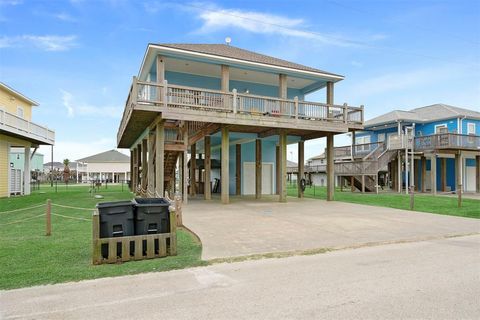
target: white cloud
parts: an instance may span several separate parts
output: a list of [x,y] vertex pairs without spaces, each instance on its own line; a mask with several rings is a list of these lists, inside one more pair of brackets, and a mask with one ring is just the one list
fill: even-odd
[[68,50],[77,45],[76,40],[76,36],[72,35],[67,36],[49,35],[40,36],[36,35],[22,35],[20,36],[15,36],[11,37],[5,36],[0,38],[0,48],[20,47],[33,46],[45,51],[64,51]]
[[[208,33],[229,28],[238,28],[253,33],[275,35],[305,39],[314,41],[324,44],[340,46],[361,46],[368,43],[339,35],[315,31],[308,28],[308,23],[304,20],[300,18],[292,18],[280,15],[237,9],[230,9],[220,8],[214,5],[206,3],[194,4],[186,5],[190,11],[194,10],[198,17],[203,23],[197,32],[202,33]],[[377,34],[367,37],[366,41],[377,41],[385,38],[386,36],[382,34]]]
[[67,111],[68,116],[72,118],[76,116],[99,116],[113,118],[120,118],[122,115],[122,108],[115,106],[97,106],[78,102],[74,101],[74,96],[69,92],[64,90],[60,90],[62,94],[62,103]]
[[74,18],[74,17],[69,14],[65,12],[61,12],[59,13],[53,14],[53,18],[54,17],[59,20],[67,22],[75,22],[78,20]]
[[13,6],[22,4],[24,2],[21,0],[0,0],[0,6],[9,5]]

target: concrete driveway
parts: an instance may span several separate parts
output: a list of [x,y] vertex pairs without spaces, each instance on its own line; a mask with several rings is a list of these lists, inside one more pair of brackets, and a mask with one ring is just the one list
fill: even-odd
[[191,200],[183,210],[183,223],[200,237],[203,245],[202,259],[209,259],[231,257],[255,254],[324,248],[337,248],[389,242],[410,241],[451,236],[480,233],[480,220],[409,211],[339,202],[329,202],[321,200],[289,198],[287,203],[279,203],[272,200],[259,200],[231,197],[231,204],[223,205],[217,201]]

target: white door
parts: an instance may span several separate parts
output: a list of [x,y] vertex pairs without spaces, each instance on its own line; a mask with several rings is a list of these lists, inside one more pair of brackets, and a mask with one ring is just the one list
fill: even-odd
[[465,166],[465,185],[464,190],[468,192],[475,192],[475,186],[476,168],[473,166]]
[[[242,195],[255,195],[255,162],[244,162],[243,167],[243,190]],[[262,194],[273,194],[273,163],[262,163]]]

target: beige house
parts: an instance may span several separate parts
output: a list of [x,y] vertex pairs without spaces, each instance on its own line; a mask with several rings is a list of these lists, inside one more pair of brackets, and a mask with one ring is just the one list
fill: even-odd
[[[55,132],[47,127],[32,122],[32,108],[38,106],[38,103],[15,90],[5,84],[0,82],[0,197],[5,197],[15,194],[30,194],[31,168],[31,160],[40,145],[54,145],[55,139]],[[17,168],[9,161],[12,148],[20,148],[24,149],[24,153],[23,170]]]
[[77,160],[77,164],[76,168],[79,176],[78,180],[83,182],[98,181],[112,183],[119,183],[125,181],[130,180],[130,157],[116,150],[110,150],[105,152],[104,152]]

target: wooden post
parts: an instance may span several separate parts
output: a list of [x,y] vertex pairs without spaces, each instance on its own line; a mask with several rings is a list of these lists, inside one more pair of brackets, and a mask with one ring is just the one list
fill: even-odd
[[279,145],[280,157],[280,191],[279,196],[280,194],[279,201],[282,202],[286,202],[287,200],[287,195],[286,172],[286,165],[287,157],[286,159],[287,151],[287,135],[285,131],[286,130],[282,130],[280,134],[280,141]]
[[446,177],[446,158],[441,158],[441,186],[442,192],[446,192],[446,188],[447,184]]
[[390,164],[391,171],[391,175],[390,175],[392,190],[395,191],[397,190],[397,186],[396,181],[397,177],[396,170],[396,160],[394,159]]
[[45,235],[48,236],[52,235],[51,234],[51,200],[49,199],[47,199],[46,206],[45,214],[46,218],[46,231]]
[[298,198],[303,198],[304,196],[304,192],[301,187],[301,181],[304,177],[304,171],[305,173],[304,164],[304,141],[302,140],[298,142],[298,165],[297,180]]
[[177,237],[176,233],[177,227],[176,215],[176,211],[170,211],[169,215],[170,221],[170,255],[175,256],[173,255],[177,255]]
[[175,204],[175,210],[177,222],[176,225],[179,226],[183,226],[182,207],[182,205],[180,197],[176,196],[175,199],[174,206]]
[[476,165],[475,164],[476,170],[476,193],[480,193],[480,155],[478,155],[475,157],[475,161]]
[[256,139],[255,147],[255,197],[256,199],[260,199],[262,194],[262,143],[261,139]]
[[225,92],[229,92],[229,66],[227,65],[221,65],[221,91]]
[[275,150],[276,164],[276,168],[275,172],[276,176],[276,187],[275,194],[279,195],[281,187],[280,186],[281,181],[280,174],[280,166],[281,162],[280,157],[280,147],[281,146],[277,145]]
[[413,189],[415,188],[411,188],[410,193],[410,210],[414,210],[414,191]]
[[137,147],[133,148],[132,159],[131,158],[133,165],[133,169],[131,172],[131,192],[135,192],[136,191],[137,181],[136,183],[137,177],[137,172],[138,168],[137,159]]
[[279,74],[279,98],[283,99],[287,99],[287,75],[283,74]]
[[354,160],[355,156],[355,147],[356,141],[355,143],[356,137],[356,132],[354,129],[352,132],[351,150],[351,160]]
[[[130,188],[129,188],[132,193],[133,191],[132,177],[134,169],[134,150],[131,149],[130,152],[130,184]],[[125,180],[127,180],[127,173],[125,173]],[[123,182],[122,184],[122,190],[123,188]],[[77,181],[78,183],[78,178]],[[78,173],[77,174],[78,176]]]
[[436,171],[437,165],[437,159],[435,154],[433,154],[431,158],[431,191],[433,195],[436,195],[437,191],[437,169]]
[[[148,148],[148,160],[147,181],[147,190],[149,195],[153,195],[154,198],[155,196],[155,174],[154,169],[155,171],[154,164],[155,145],[154,142],[154,132],[150,131],[147,136]],[[163,196],[163,193],[158,196],[161,197]]]
[[142,166],[141,173],[141,186],[143,190],[146,190],[147,186],[147,174],[148,170],[147,159],[147,149],[148,151],[147,139],[143,139],[145,140],[142,140],[142,149],[141,147],[142,155],[142,161],[141,168]]
[[204,141],[205,156],[204,163],[205,172],[204,191],[204,196],[205,200],[211,200],[211,188],[210,184],[211,176],[211,140],[210,136],[205,136]]
[[426,158],[427,157],[423,156],[421,158],[421,192],[424,193],[426,192],[426,180],[425,182],[426,174]]
[[137,192],[137,189],[140,185],[141,187],[141,170],[140,172],[142,157],[142,143],[139,143],[137,147],[137,154],[136,158],[137,162],[136,175],[136,179],[135,192]]
[[356,191],[355,190],[354,179],[355,179],[353,175],[350,177],[351,191],[352,192]]
[[95,209],[92,218],[92,263],[96,265],[101,263],[102,256],[101,255],[101,245],[99,242],[100,234],[100,230],[99,213],[97,209]]
[[194,142],[191,146],[190,168],[190,195],[195,197],[196,193],[196,145]]
[[182,162],[182,187],[183,203],[185,206],[188,202],[188,188],[187,184],[188,166],[187,167],[188,161],[188,136],[187,125],[185,122],[184,127],[182,133],[184,141],[184,146],[185,148],[183,153]]
[[239,196],[241,195],[241,178],[242,180],[241,173],[241,144],[236,144],[236,175],[235,173],[236,181],[236,195]]
[[397,151],[397,166],[396,164],[397,170],[397,190],[400,194],[402,191],[402,179],[403,181],[402,174],[402,166],[401,155],[400,151]]
[[332,133],[328,133],[327,136],[327,149],[326,147],[327,164],[326,168],[327,172],[327,201],[333,201],[334,199],[334,189],[335,185],[334,168],[334,136]]
[[361,178],[362,182],[361,192],[364,193],[365,193],[365,175],[362,174]]
[[156,146],[155,163],[155,192],[159,197],[163,196],[164,192],[164,157],[165,141],[164,122],[160,120],[156,127],[156,137],[155,142]]
[[222,125],[221,130],[221,200],[223,204],[229,204],[229,131],[228,126]]
[[456,176],[456,190],[458,197],[458,207],[460,208],[462,205],[462,182],[463,178],[462,176],[463,162],[463,158],[460,150],[459,152],[455,154],[455,158]]

